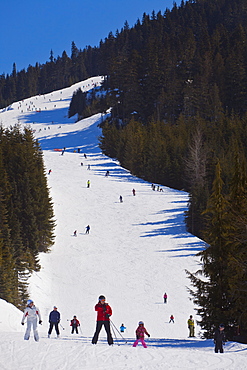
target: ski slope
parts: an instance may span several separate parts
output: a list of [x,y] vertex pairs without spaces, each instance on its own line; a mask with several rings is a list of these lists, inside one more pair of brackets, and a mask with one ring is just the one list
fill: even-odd
[[[32,275],[29,282],[30,296],[42,313],[43,325],[39,327],[40,340],[38,344],[32,338],[28,341],[23,340],[25,328],[20,325],[22,313],[7,302],[0,300],[1,317],[0,322],[0,369],[24,370],[134,369],[246,369],[246,345],[230,342],[226,344],[224,354],[214,354],[212,341],[199,339],[199,327],[196,327],[197,338],[188,338],[187,320],[190,314],[196,315],[187,290],[190,283],[184,269],[194,271],[199,267],[195,254],[203,248],[203,242],[185,231],[184,217],[188,199],[187,193],[163,187],[161,192],[151,190],[151,184],[133,176],[126,170],[120,167],[117,161],[102,155],[98,147],[98,137],[101,133],[98,124],[105,118],[101,113],[75,123],[75,118],[67,119],[67,111],[73,92],[80,87],[85,91],[100,85],[103,77],[97,76],[63,90],[27,99],[0,111],[0,121],[4,128],[17,123],[24,126],[28,125],[32,128],[44,151],[44,158],[50,192],[53,200],[56,224],[56,239],[50,253],[40,255],[42,270]],[[123,340],[116,331],[112,333],[115,343],[111,348],[107,343],[104,328],[101,332],[97,346],[90,343],[95,329],[96,315],[94,308],[100,294],[104,294],[113,311],[112,321],[117,328],[123,323],[127,328]],[[48,315],[55,304],[61,314],[61,337],[56,339],[55,332],[47,339]],[[147,341],[148,348],[132,347],[135,337],[135,330],[140,319],[144,321],[146,327],[151,336]],[[76,314],[81,323],[81,330],[78,335],[70,333],[69,320]],[[162,303],[165,291],[168,296],[167,304]],[[90,234],[85,235],[85,227],[90,224]],[[168,323],[171,313],[175,318],[175,323]],[[64,155],[53,149],[62,149],[66,147]],[[123,203],[118,202],[121,194],[123,198]],[[132,189],[136,189],[136,196],[132,195]],[[111,175],[105,177],[107,169]],[[92,184],[87,188],[88,179]]]

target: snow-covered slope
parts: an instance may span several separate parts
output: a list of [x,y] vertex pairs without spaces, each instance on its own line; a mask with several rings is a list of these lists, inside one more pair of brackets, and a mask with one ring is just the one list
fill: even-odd
[[[31,125],[44,150],[44,158],[47,171],[51,170],[48,181],[54,204],[56,223],[56,241],[50,253],[40,255],[42,270],[30,277],[30,295],[40,309],[43,317],[43,325],[39,327],[41,339],[39,343],[23,341],[23,327],[17,325],[21,318],[21,312],[1,300],[1,332],[0,344],[1,350],[0,369],[148,369],[227,369],[244,369],[245,352],[246,346],[238,344],[227,344],[225,355],[213,354],[213,342],[199,339],[188,339],[187,318],[195,312],[186,288],[189,284],[184,269],[195,271],[198,261],[194,256],[203,246],[203,242],[186,232],[183,220],[187,202],[187,194],[164,187],[162,192],[153,191],[150,184],[131,175],[115,161],[101,154],[97,144],[97,137],[101,134],[98,125],[104,117],[99,114],[76,123],[66,117],[68,106],[73,92],[80,86],[84,91],[100,84],[102,77],[95,77],[64,90],[28,99],[21,103],[15,103],[0,113],[0,120],[4,127],[18,123]],[[116,339],[121,346],[108,347],[103,329],[97,347],[90,344],[95,328],[95,315],[94,306],[100,294],[105,294],[113,310],[112,321],[118,329],[123,322],[127,328],[124,336],[129,343]],[[51,339],[47,339],[48,315],[55,304],[62,315],[61,338],[56,341],[54,332]],[[148,341],[148,349],[132,347],[138,320],[143,320],[152,337]],[[81,331],[78,336],[70,334],[69,320],[76,314],[81,323]],[[169,295],[167,304],[162,303],[164,291]],[[91,228],[89,235],[85,235],[85,227],[89,224]],[[168,323],[171,314],[175,315],[175,323]],[[66,147],[65,153],[53,151]],[[123,203],[118,202],[121,194],[123,198]],[[132,195],[132,189],[136,189],[136,196]],[[108,169],[110,176],[104,176]],[[88,179],[92,184],[87,188]]]

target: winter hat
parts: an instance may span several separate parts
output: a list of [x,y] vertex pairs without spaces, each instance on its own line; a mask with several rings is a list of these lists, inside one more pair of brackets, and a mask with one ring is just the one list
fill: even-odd
[[31,305],[29,304],[33,303],[33,300],[29,299],[28,301],[27,299],[27,305]]
[[99,300],[105,299],[105,296],[101,295],[99,296]]
[[144,323],[145,322],[141,321],[140,320],[139,325],[144,325]]
[[219,326],[220,328],[224,328],[224,324],[220,324]]
[[57,309],[57,306],[52,307],[55,309]]

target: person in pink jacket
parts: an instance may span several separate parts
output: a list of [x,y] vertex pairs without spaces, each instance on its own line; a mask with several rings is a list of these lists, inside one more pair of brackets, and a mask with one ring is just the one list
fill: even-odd
[[133,347],[136,347],[139,341],[140,341],[144,348],[147,348],[147,346],[144,340],[145,333],[149,338],[150,336],[150,334],[149,334],[144,326],[144,323],[141,321],[140,320],[138,328],[136,330],[136,338],[137,338],[133,345]]

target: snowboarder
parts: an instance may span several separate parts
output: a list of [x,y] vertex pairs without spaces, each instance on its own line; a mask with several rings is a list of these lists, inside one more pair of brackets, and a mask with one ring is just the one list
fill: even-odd
[[87,188],[90,188],[90,180],[88,180],[87,183]]
[[223,347],[223,345],[225,341],[224,325],[220,323],[219,328],[216,329],[214,336],[215,349],[215,353],[218,353],[219,350],[221,354],[222,353],[224,352]]
[[90,226],[88,224],[86,227],[86,232],[84,233],[89,234],[90,228]]
[[164,299],[164,303],[167,303],[167,294],[165,293],[163,297]]
[[57,308],[58,307],[54,306],[53,311],[51,311],[49,315],[49,319],[50,327],[48,333],[48,338],[50,338],[50,334],[52,333],[53,327],[54,325],[57,336],[58,339],[60,334],[59,332],[59,328],[58,325],[60,321],[60,314],[57,310]]
[[150,334],[149,334],[144,326],[144,323],[141,321],[140,320],[138,328],[136,330],[136,338],[137,338],[133,345],[133,347],[136,347],[139,341],[140,341],[144,348],[147,348],[147,346],[144,340],[144,335],[146,334],[149,338],[150,336]]
[[174,323],[174,316],[172,315],[171,314],[169,323],[172,322]]
[[95,311],[97,311],[97,319],[96,330],[92,339],[92,344],[96,344],[97,343],[99,334],[103,325],[104,325],[107,335],[107,340],[109,345],[113,345],[113,340],[110,329],[110,317],[112,314],[112,310],[109,304],[105,302],[105,297],[102,295],[99,296],[99,301],[95,306]]
[[123,201],[123,199],[121,195],[120,194],[119,201],[120,199],[120,203],[124,202]]
[[191,314],[190,316],[187,323],[188,323],[189,333],[189,337],[195,337],[194,332],[194,322],[193,317]]
[[126,328],[123,323],[122,323],[120,327],[120,332],[123,333],[124,333],[124,331]]
[[136,193],[135,189],[134,188],[132,191],[133,195],[134,197]]
[[31,329],[33,327],[34,338],[37,342],[39,341],[39,337],[37,327],[37,316],[39,319],[39,324],[42,324],[41,315],[39,309],[35,306],[33,301],[30,298],[27,302],[27,307],[25,308],[21,324],[24,325],[25,318],[27,318],[27,328],[24,336],[24,340],[29,340]]
[[77,335],[78,333],[78,326],[80,326],[80,323],[76,316],[77,315],[74,315],[72,320],[71,321],[70,326],[72,326],[72,329],[71,334],[75,333],[73,332],[75,331]]

